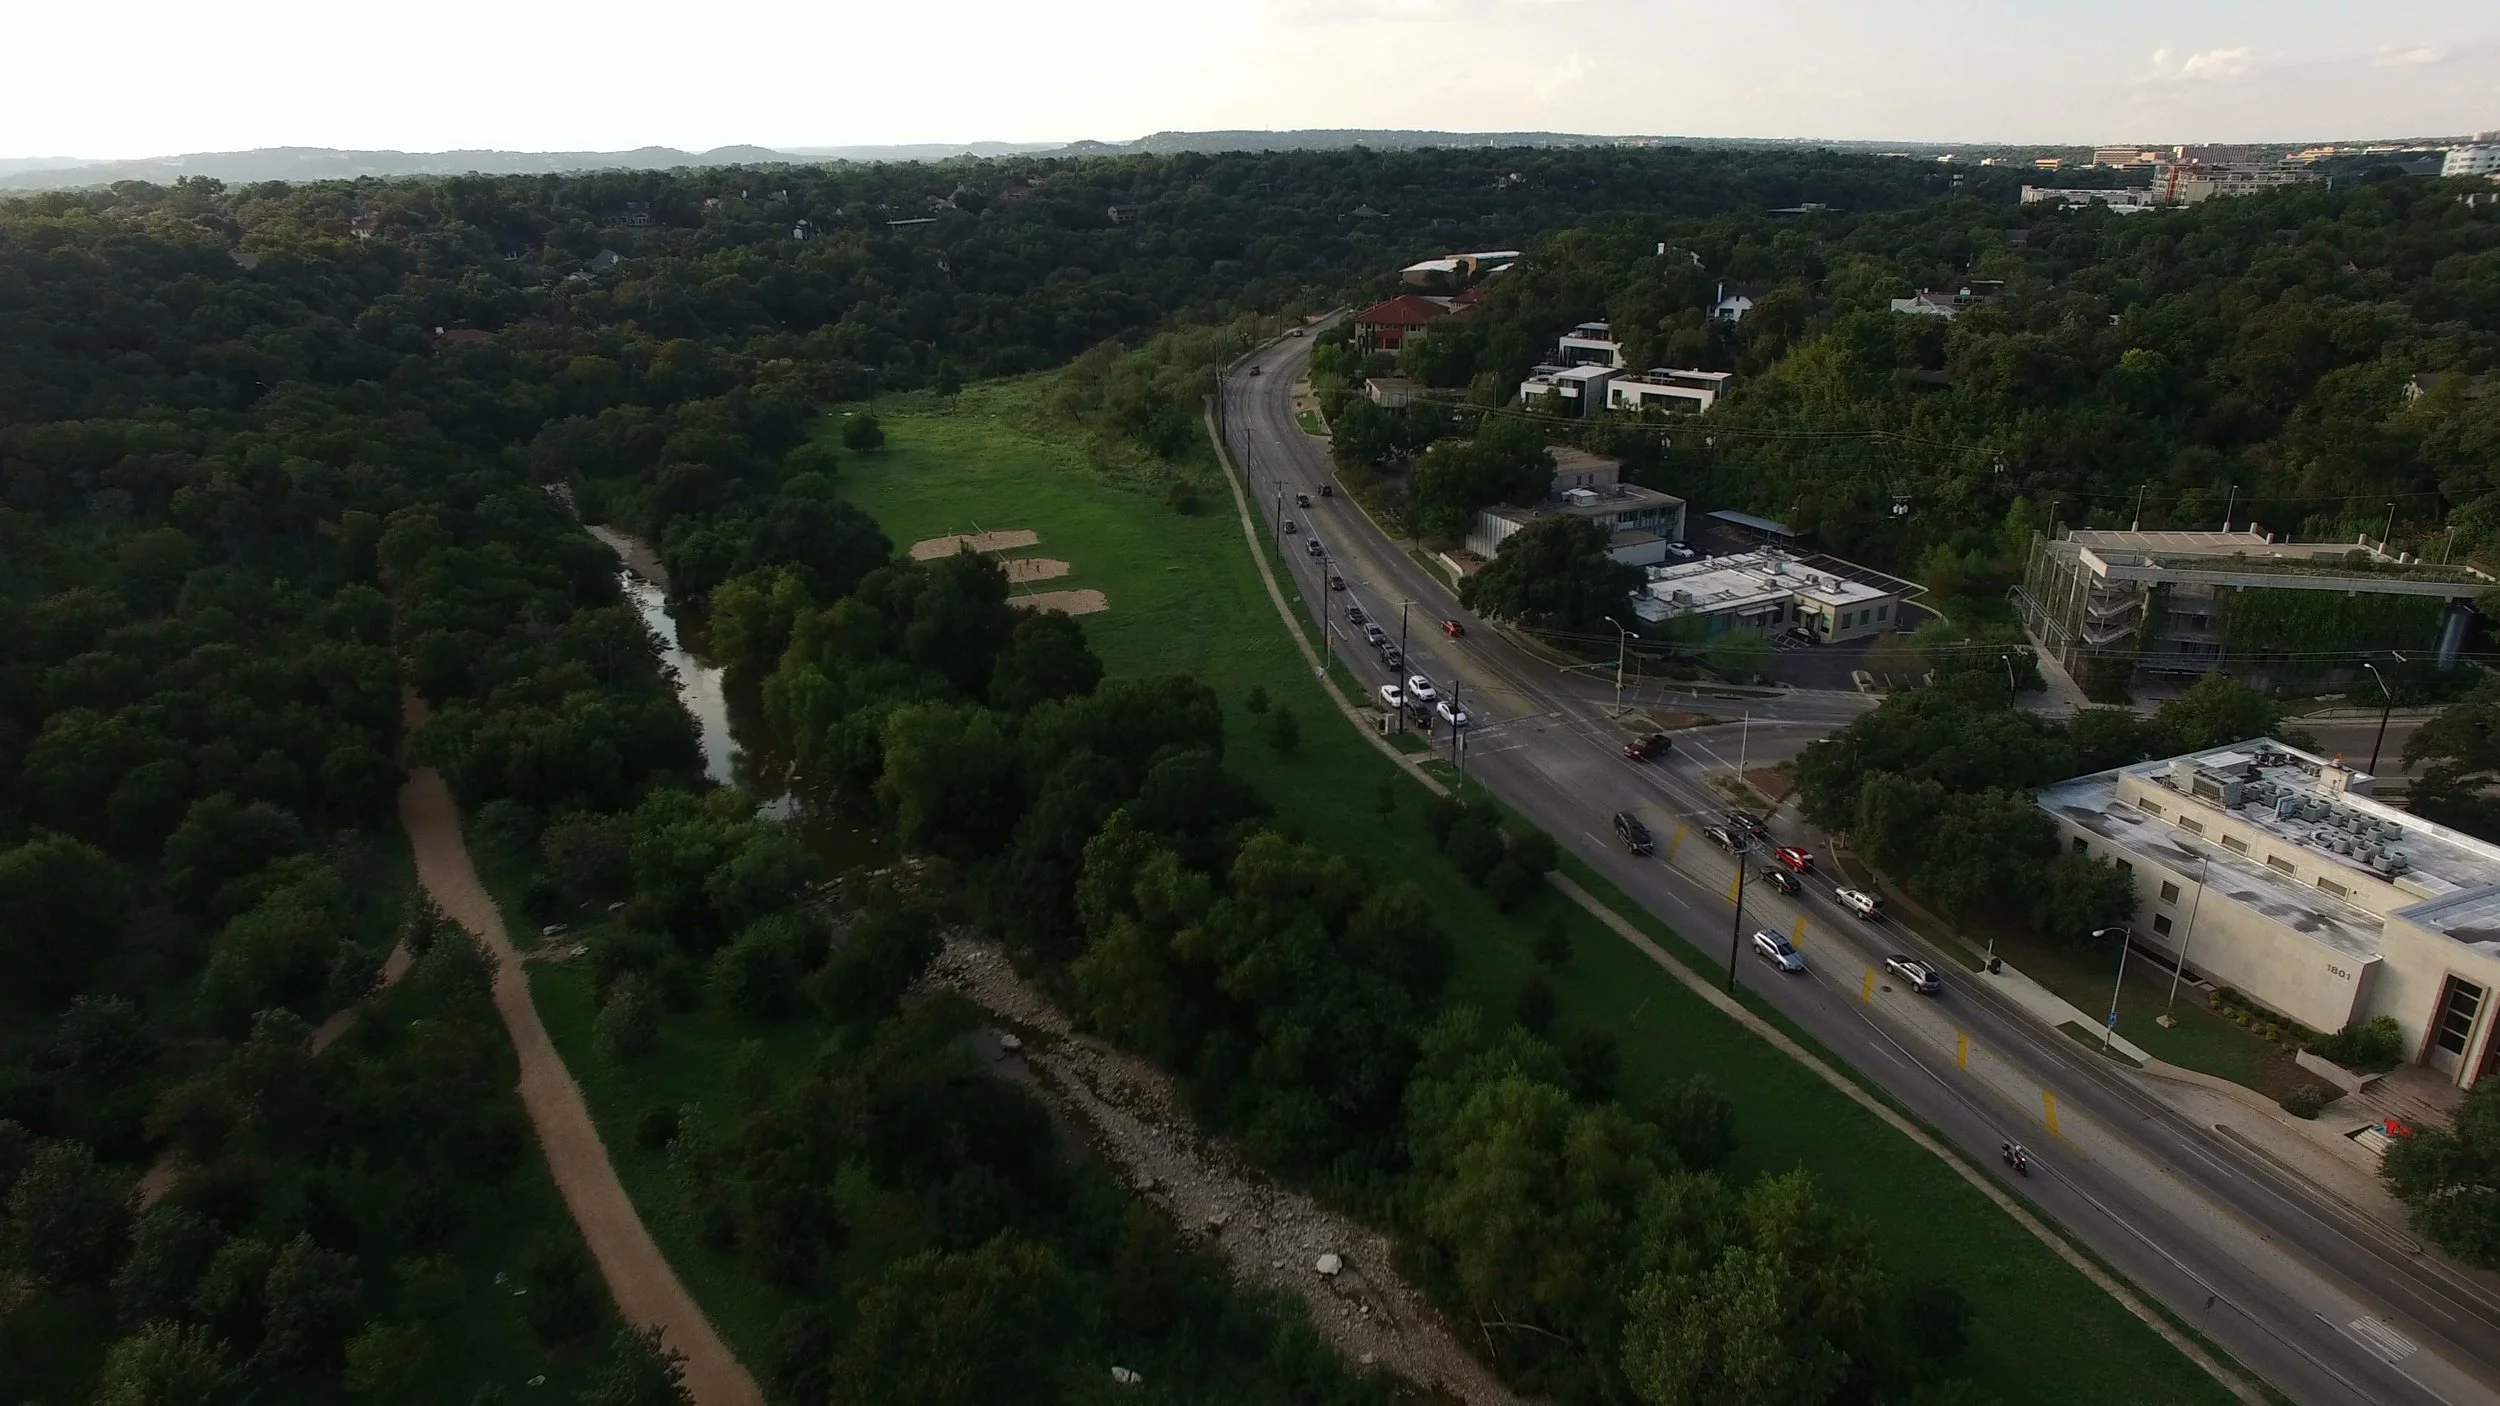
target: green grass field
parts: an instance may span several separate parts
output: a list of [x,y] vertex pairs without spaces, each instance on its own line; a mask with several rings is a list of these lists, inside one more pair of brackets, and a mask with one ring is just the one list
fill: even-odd
[[[1182,516],[1138,476],[1097,471],[1087,450],[1041,415],[1035,379],[968,388],[953,407],[879,408],[890,448],[843,462],[841,490],[878,519],[898,545],[944,532],[1032,528],[1040,544],[1010,553],[1067,559],[1074,570],[1048,588],[1101,588],[1110,610],[1086,618],[1089,635],[1113,672],[1191,672],[1214,686],[1227,705],[1236,764],[1273,802],[1284,828],[1423,886],[1460,948],[1456,995],[1504,1011],[1532,971],[1530,937],[1556,921],[1574,935],[1577,955],[1555,984],[1562,1023],[1614,1031],[1621,1038],[1627,1092],[1705,1071],[1736,1099],[1742,1143],[1737,1175],[1804,1167],[1871,1226],[1894,1267],[1954,1282],[1978,1308],[1965,1369],[1989,1395],[2044,1401],[2226,1401],[2228,1395],[1924,1152],[1710,1007],[1584,913],[1549,892],[1512,915],[1498,913],[1439,859],[1421,822],[1425,792],[1341,720],[1269,604],[1226,493],[1208,494],[1198,516]],[[1254,733],[1242,702],[1254,684],[1303,721],[1297,752],[1280,757]],[[1627,908],[1627,916],[1664,935],[1664,926]],[[1379,811],[1384,785],[1395,805]]]

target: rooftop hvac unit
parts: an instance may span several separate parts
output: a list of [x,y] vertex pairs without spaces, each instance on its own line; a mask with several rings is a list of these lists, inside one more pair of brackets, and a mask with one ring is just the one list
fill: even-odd
[[2388,872],[2392,874],[2401,874],[2410,869],[2409,855],[2405,851],[2390,849],[2385,852],[2385,860]]
[[2304,799],[2302,806],[2302,814],[2304,819],[2311,822],[2323,821],[2328,808],[2321,802],[2314,799]]
[[2276,816],[2280,822],[2299,819],[2301,804],[2298,797],[2287,793],[2277,796],[2273,803]]
[[2309,838],[2310,842],[2322,848],[2331,848],[2334,840],[2334,832],[2323,828],[2319,828],[2312,831]]
[[2333,836],[2332,847],[2337,854],[2349,856],[2354,852],[2354,844],[2349,835],[2338,832]]

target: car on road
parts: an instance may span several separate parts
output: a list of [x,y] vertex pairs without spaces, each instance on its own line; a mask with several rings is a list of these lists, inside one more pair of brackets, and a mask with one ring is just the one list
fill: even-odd
[[1282,523],[1282,531],[1288,535],[1298,534],[1301,529],[1297,520],[1285,519]]
[[1672,751],[1672,740],[1664,733],[1652,733],[1627,743],[1623,746],[1623,753],[1628,759],[1638,762],[1645,762],[1665,755]]
[[1367,613],[1357,604],[1350,603],[1347,609],[1347,616],[1350,622],[1357,625],[1362,625],[1368,622]]
[[1471,724],[1471,718],[1465,709],[1447,700],[1442,700],[1437,706],[1435,710],[1440,719],[1454,729],[1467,729]]
[[1724,813],[1723,818],[1730,827],[1759,841],[1769,841],[1772,836],[1761,819],[1747,812],[1732,810]]
[[1813,872],[1815,861],[1810,851],[1791,846],[1784,846],[1774,849],[1773,857],[1781,866],[1797,874],[1809,874]]
[[1300,337],[1304,335],[1303,329],[1299,327],[1288,329],[1287,336]]
[[1666,554],[1680,561],[1688,561],[1693,559],[1699,554],[1683,541],[1669,541],[1665,547]]
[[1364,625],[1363,630],[1363,642],[1376,649],[1389,642],[1389,632],[1376,625]]
[[1842,887],[1834,890],[1834,898],[1850,911],[1863,919],[1872,920],[1880,918],[1882,911],[1881,901],[1876,896],[1854,888]]
[[1802,886],[1794,876],[1784,870],[1774,867],[1763,867],[1758,872],[1758,877],[1785,896],[1795,897],[1801,893]]
[[1342,575],[1332,574],[1328,578],[1328,588],[1332,591],[1342,592],[1347,589]]
[[1404,694],[1398,684],[1392,683],[1380,685],[1378,694],[1384,707],[1393,712],[1405,707]]
[[1403,651],[1396,644],[1384,643],[1379,646],[1380,658],[1384,667],[1394,670],[1401,668],[1404,662]]
[[1296,497],[1296,507],[1307,509],[1312,506],[1312,500],[1310,495],[1306,493],[1298,493]]
[[1254,366],[1250,368],[1250,374],[1254,376],[1259,375],[1259,368]]
[[1899,953],[1885,956],[1883,965],[1886,973],[1900,980],[1921,995],[1940,995],[1943,988],[1941,977],[1931,963]]
[[1320,540],[1314,537],[1307,540],[1305,548],[1307,554],[1312,557],[1317,558],[1324,555],[1325,549]]
[[1629,812],[1618,812],[1613,815],[1612,820],[1615,831],[1630,853],[1645,856],[1654,852],[1654,841],[1648,829],[1636,816]]
[[1441,628],[1446,637],[1454,639],[1462,637],[1466,632],[1463,623],[1455,619],[1446,619],[1441,622]]
[[1438,698],[1437,689],[1429,678],[1420,674],[1413,674],[1405,681],[1408,695],[1422,704],[1429,704]]
[[1732,853],[1739,849],[1743,842],[1737,833],[1726,827],[1717,825],[1705,826],[1703,834],[1715,845],[1725,851]]
[[1803,973],[1807,968],[1802,956],[1787,939],[1767,930],[1758,930],[1752,937],[1752,946],[1756,954],[1785,973]]
[[1318,492],[1321,497],[1333,497],[1333,485],[1323,483],[1319,485]]

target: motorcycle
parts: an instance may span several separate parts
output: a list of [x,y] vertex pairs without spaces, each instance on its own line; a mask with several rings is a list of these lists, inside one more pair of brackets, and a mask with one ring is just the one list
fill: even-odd
[[2027,1150],[2020,1145],[2009,1142],[2001,1143],[2000,1154],[2001,1160],[2011,1169],[2026,1177],[2028,1176],[2029,1162]]

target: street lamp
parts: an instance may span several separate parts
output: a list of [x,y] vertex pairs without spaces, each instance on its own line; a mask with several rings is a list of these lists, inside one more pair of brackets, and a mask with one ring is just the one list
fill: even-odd
[[[2377,772],[2385,732],[2393,704],[2392,690],[2374,663],[2363,661],[2363,667],[2369,670],[2381,686],[2383,697],[2382,715],[2375,739],[2368,770],[2374,777]],[[2399,653],[2393,657],[2399,662],[2403,662],[2403,656]]]
[[2114,1038],[2118,1017],[2118,1004],[2120,991],[2122,987],[2128,949],[2129,928],[2116,927],[2095,930],[2092,935],[2096,939],[2116,934],[2120,937],[2121,953],[2109,1011],[2105,1020],[2105,1050],[2114,1046]]
[[2019,708],[2018,695],[2018,687],[2010,653],[2001,656],[2001,662],[2004,666],[2008,677],[2009,687],[2009,708]]
[[1614,711],[1619,718],[1623,712],[1622,697],[1626,647],[1630,632],[1610,616],[1605,618],[1605,622],[1615,627],[1619,632],[1617,665],[1615,672],[1615,688]]
[[1733,843],[1732,853],[1736,867],[1736,891],[1726,979],[1726,991],[1732,995],[1736,980],[1736,972],[1743,928],[1742,918],[1748,855],[1751,851],[1751,837],[1729,827]]

